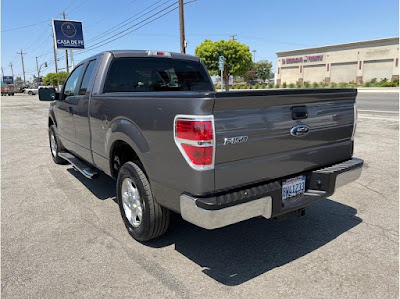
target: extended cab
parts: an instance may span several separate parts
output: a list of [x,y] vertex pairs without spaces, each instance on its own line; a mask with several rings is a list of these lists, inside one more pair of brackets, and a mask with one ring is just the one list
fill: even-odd
[[183,54],[151,51],[107,51],[87,59],[79,64],[69,76],[60,94],[47,90],[39,91],[40,99],[53,98],[50,108],[48,122],[51,153],[56,163],[69,162],[86,177],[95,178],[99,170],[116,179],[117,198],[124,223],[130,234],[139,241],[145,241],[162,235],[168,228],[170,211],[180,213],[185,220],[207,229],[214,229],[259,216],[269,219],[291,212],[303,215],[306,206],[332,195],[336,189],[357,179],[361,173],[363,161],[353,157],[354,137],[356,126],[356,89],[304,89],[228,92],[216,92],[206,69],[198,57]]

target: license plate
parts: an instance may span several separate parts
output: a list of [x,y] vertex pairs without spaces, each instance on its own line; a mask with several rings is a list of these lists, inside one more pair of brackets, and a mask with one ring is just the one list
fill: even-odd
[[296,196],[305,192],[305,176],[297,176],[299,177],[292,178],[287,180],[283,182],[282,187],[282,200],[285,200],[292,197]]

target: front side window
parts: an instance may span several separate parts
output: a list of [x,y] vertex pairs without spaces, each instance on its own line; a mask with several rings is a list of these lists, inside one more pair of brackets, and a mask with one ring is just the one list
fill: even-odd
[[73,71],[65,84],[64,93],[64,99],[68,97],[69,96],[74,96],[75,94],[76,87],[81,74],[83,70],[83,65],[80,65]]
[[214,91],[205,68],[199,62],[166,58],[116,58],[111,65],[106,80],[103,91],[104,93],[121,92],[150,92],[173,91]]
[[90,61],[88,66],[87,67],[84,75],[82,81],[79,91],[79,95],[85,95],[88,89],[90,81],[93,76],[94,68],[95,64],[95,60],[91,60],[93,61]]

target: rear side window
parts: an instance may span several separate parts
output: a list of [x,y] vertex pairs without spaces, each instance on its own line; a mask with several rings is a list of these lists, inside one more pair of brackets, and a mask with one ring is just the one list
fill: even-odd
[[181,60],[166,58],[116,58],[111,65],[105,83],[103,93],[122,92],[150,92],[173,91],[212,91],[213,89],[207,73],[202,64],[193,61]]

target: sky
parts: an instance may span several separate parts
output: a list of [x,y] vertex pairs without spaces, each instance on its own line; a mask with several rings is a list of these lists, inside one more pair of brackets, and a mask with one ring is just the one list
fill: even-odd
[[[188,42],[187,53],[194,54],[197,46],[206,39],[216,40],[229,39],[235,34],[238,41],[249,46],[250,50],[256,50],[255,61],[268,60],[272,62],[276,72],[276,52],[311,47],[399,36],[399,2],[395,0],[345,0],[325,1],[321,0],[283,1],[254,0],[250,1],[206,0],[185,0],[185,29]],[[177,6],[176,0],[67,0],[63,1],[45,0],[26,1],[10,0],[3,0],[1,4],[1,64],[5,75],[11,75],[10,63],[12,62],[15,76],[22,76],[21,56],[17,52],[23,50],[26,75],[26,80],[32,80],[32,75],[36,75],[36,56],[40,65],[47,61],[48,67],[41,66],[41,75],[55,71],[52,38],[51,19],[61,19],[61,13],[65,11],[67,19],[82,21],[86,49],[91,47],[100,46],[91,50],[74,50],[74,64],[103,50],[129,49],[158,50],[176,52],[180,52],[178,9],[168,12]],[[65,50],[57,50],[59,68],[65,68]],[[160,18],[148,23],[156,17]]]

